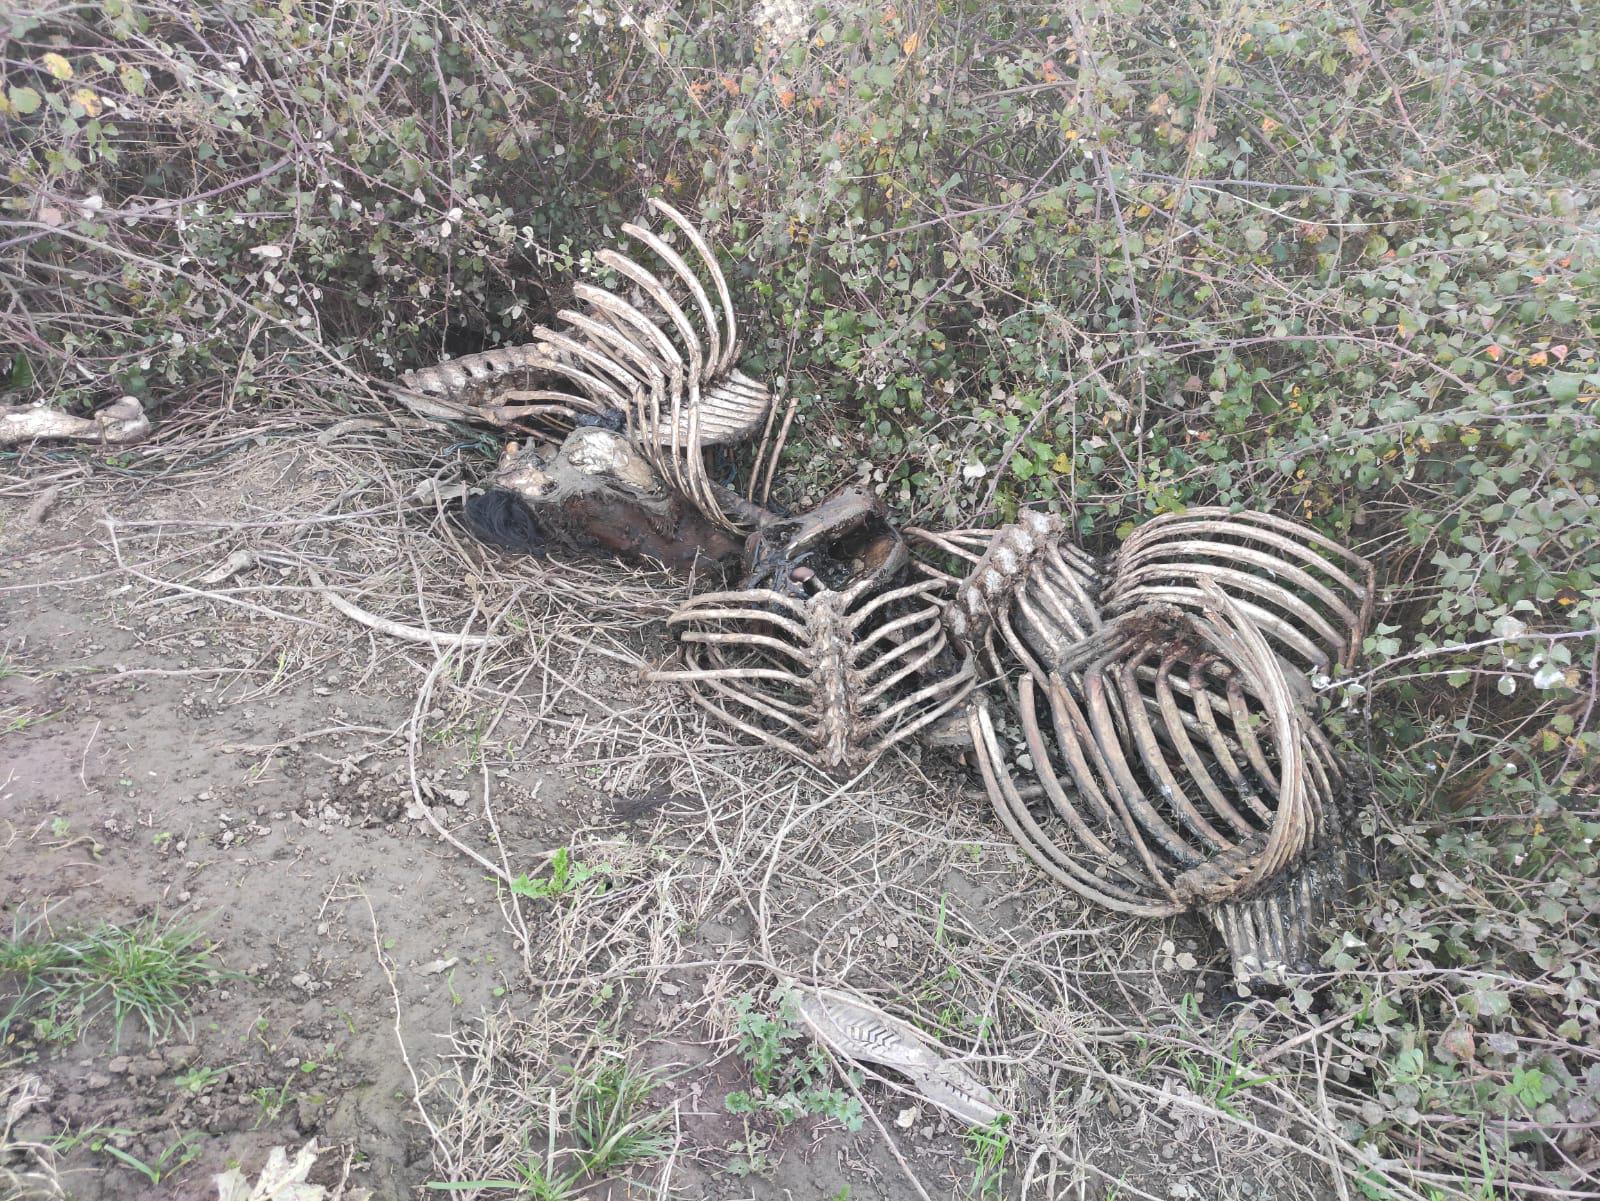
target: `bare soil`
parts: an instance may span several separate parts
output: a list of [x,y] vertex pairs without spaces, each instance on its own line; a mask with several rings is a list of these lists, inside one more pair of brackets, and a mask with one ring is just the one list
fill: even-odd
[[[879,1078],[858,1084],[869,1120],[858,1134],[813,1117],[783,1128],[729,1115],[723,1098],[751,1083],[733,1040],[731,999],[795,979],[853,988],[938,1032],[1029,1122],[994,1196],[1215,1198],[1332,1196],[1284,1115],[1242,1125],[1191,1099],[1175,1071],[1142,1065],[1132,1030],[1169,1020],[1209,967],[1199,929],[1117,921],[1079,909],[1025,865],[956,764],[914,752],[856,781],[831,781],[707,726],[697,710],[639,677],[672,650],[641,605],[665,613],[682,583],[593,564],[496,558],[463,540],[429,484],[482,470],[478,462],[414,447],[444,434],[365,430],[331,439],[283,426],[254,436],[217,425],[117,473],[74,456],[24,458],[0,507],[0,895],[6,920],[44,913],[57,930],[155,915],[202,925],[230,972],[197,997],[187,1025],[158,1039],[96,1027],[65,1044],[19,1026],[0,1054],[0,1074],[38,1076],[41,1093],[13,1134],[53,1144],[65,1195],[84,1201],[215,1197],[212,1175],[234,1164],[253,1174],[274,1146],[331,1146],[312,1179],[365,1186],[379,1199],[430,1195],[429,1182],[479,1178],[516,1122],[536,1122],[546,1102],[533,1085],[519,1103],[505,1079],[548,1080],[602,1043],[663,1072],[676,1150],[582,1195],[901,1199],[974,1196],[974,1170],[960,1125]],[[514,899],[496,873],[539,875],[560,847],[605,872],[567,897]],[[413,630],[490,633],[494,646],[466,648],[393,637],[330,608],[320,585]],[[480,1072],[479,1087],[452,1088],[453,1071]]]

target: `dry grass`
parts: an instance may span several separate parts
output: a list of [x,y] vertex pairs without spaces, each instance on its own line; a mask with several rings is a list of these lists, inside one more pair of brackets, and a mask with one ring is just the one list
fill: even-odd
[[16,1126],[33,1108],[40,1091],[40,1080],[34,1075],[17,1074],[0,1077],[0,1188],[6,1197],[15,1201],[45,1201],[66,1196],[57,1173],[52,1150],[48,1145],[17,1133]]

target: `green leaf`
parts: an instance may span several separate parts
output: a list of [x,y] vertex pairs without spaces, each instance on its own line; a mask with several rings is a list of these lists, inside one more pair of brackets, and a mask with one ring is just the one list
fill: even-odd
[[9,98],[11,105],[18,114],[25,115],[31,114],[37,111],[41,104],[41,96],[34,88],[13,86],[9,90]]
[[1562,403],[1574,403],[1578,399],[1584,378],[1581,374],[1567,372],[1552,374],[1546,381],[1546,389],[1553,400]]
[[1252,251],[1258,251],[1265,246],[1268,236],[1265,230],[1258,227],[1249,227],[1244,230],[1243,237],[1246,244]]

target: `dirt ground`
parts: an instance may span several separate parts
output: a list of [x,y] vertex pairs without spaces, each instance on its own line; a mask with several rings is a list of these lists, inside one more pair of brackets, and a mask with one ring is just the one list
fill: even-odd
[[[1269,1104],[1245,1123],[1197,1100],[1172,1056],[1150,1056],[1139,1032],[1169,1027],[1217,963],[1199,927],[1123,922],[1081,909],[1026,866],[956,764],[914,750],[855,781],[834,781],[736,741],[640,672],[671,655],[657,619],[684,593],[681,582],[597,564],[494,557],[462,538],[438,490],[487,463],[435,431],[328,425],[331,420],[166,431],[149,450],[115,461],[31,452],[9,467],[0,504],[0,896],[7,921],[44,914],[56,930],[153,915],[203,926],[229,973],[196,997],[189,1025],[155,1042],[95,1027],[68,1045],[19,1029],[0,1053],[0,1075],[36,1078],[37,1096],[13,1134],[51,1145],[65,1195],[85,1201],[216,1197],[212,1176],[233,1164],[253,1175],[273,1146],[328,1146],[312,1179],[365,1186],[378,1198],[481,1195],[427,1184],[485,1178],[539,1117],[562,1068],[603,1046],[664,1072],[654,1101],[671,1108],[672,1154],[585,1190],[582,1196],[909,1200],[982,1194],[960,1124],[879,1078],[835,1080],[866,1103],[861,1132],[815,1117],[784,1126],[729,1114],[724,1097],[751,1084],[734,1042],[734,1001],[794,980],[852,988],[937,1032],[1022,1118],[996,1197],[1335,1197],[1315,1145]],[[514,898],[499,877],[546,872],[556,848],[604,871],[566,896]],[[407,629],[398,637],[330,606],[329,592]],[[454,646],[461,631],[493,642]]]

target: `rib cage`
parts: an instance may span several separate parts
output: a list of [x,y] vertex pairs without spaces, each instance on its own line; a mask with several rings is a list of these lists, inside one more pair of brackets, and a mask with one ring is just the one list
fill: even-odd
[[1155,601],[1192,609],[1204,605],[1200,582],[1208,579],[1226,591],[1277,647],[1298,666],[1326,672],[1333,664],[1352,665],[1372,615],[1374,575],[1371,563],[1310,528],[1273,515],[1212,507],[1159,516],[1139,527],[1126,540],[1110,565],[1104,603],[1107,616],[1128,612]]
[[969,693],[976,673],[969,658],[952,667],[936,580],[877,590],[869,576],[840,591],[824,589],[801,598],[768,588],[712,593],[689,602],[668,620],[677,629],[686,668],[652,673],[651,680],[687,682],[697,703],[738,730],[827,770],[861,767],[953,710]]
[[952,586],[946,621],[954,637],[983,658],[985,677],[1005,682],[1004,701],[978,700],[967,717],[979,769],[997,814],[1030,857],[1055,880],[1107,908],[1150,917],[1204,909],[1240,950],[1258,938],[1256,961],[1304,944],[1310,923],[1332,903],[1305,890],[1332,884],[1332,874],[1299,870],[1311,847],[1326,843],[1325,823],[1345,782],[1331,747],[1312,717],[1302,671],[1354,659],[1373,604],[1371,565],[1317,533],[1276,517],[1200,509],[1153,520],[1133,533],[1103,570],[1067,541],[1061,520],[1032,513],[994,533],[909,531],[925,573]]
[[1160,916],[1243,895],[1295,862],[1308,845],[1338,772],[1325,743],[1313,732],[1284,676],[1283,665],[1239,608],[1212,587],[1207,589],[1213,609],[1196,613],[1155,605],[1110,624],[1043,679],[1023,673],[1015,710],[1036,776],[1053,810],[1048,828],[1030,814],[1012,778],[989,711],[980,707],[971,720],[980,769],[1002,819],[1027,851],[1052,877],[1088,898],[1120,911]]
[[665,482],[714,523],[728,531],[749,528],[749,513],[713,487],[704,465],[705,448],[747,441],[766,425],[763,443],[749,472],[748,495],[754,495],[765,464],[775,461],[783,431],[774,438],[772,397],[766,387],[733,367],[739,348],[737,325],[726,280],[706,240],[680,212],[655,197],[648,206],[688,243],[692,263],[655,230],[631,222],[621,227],[658,265],[656,271],[610,248],[596,256],[638,291],[634,300],[582,282],[573,288],[575,306],[558,312],[559,328],[539,327],[530,343],[472,355],[401,375],[396,395],[425,416],[567,431],[580,421],[614,415]]

